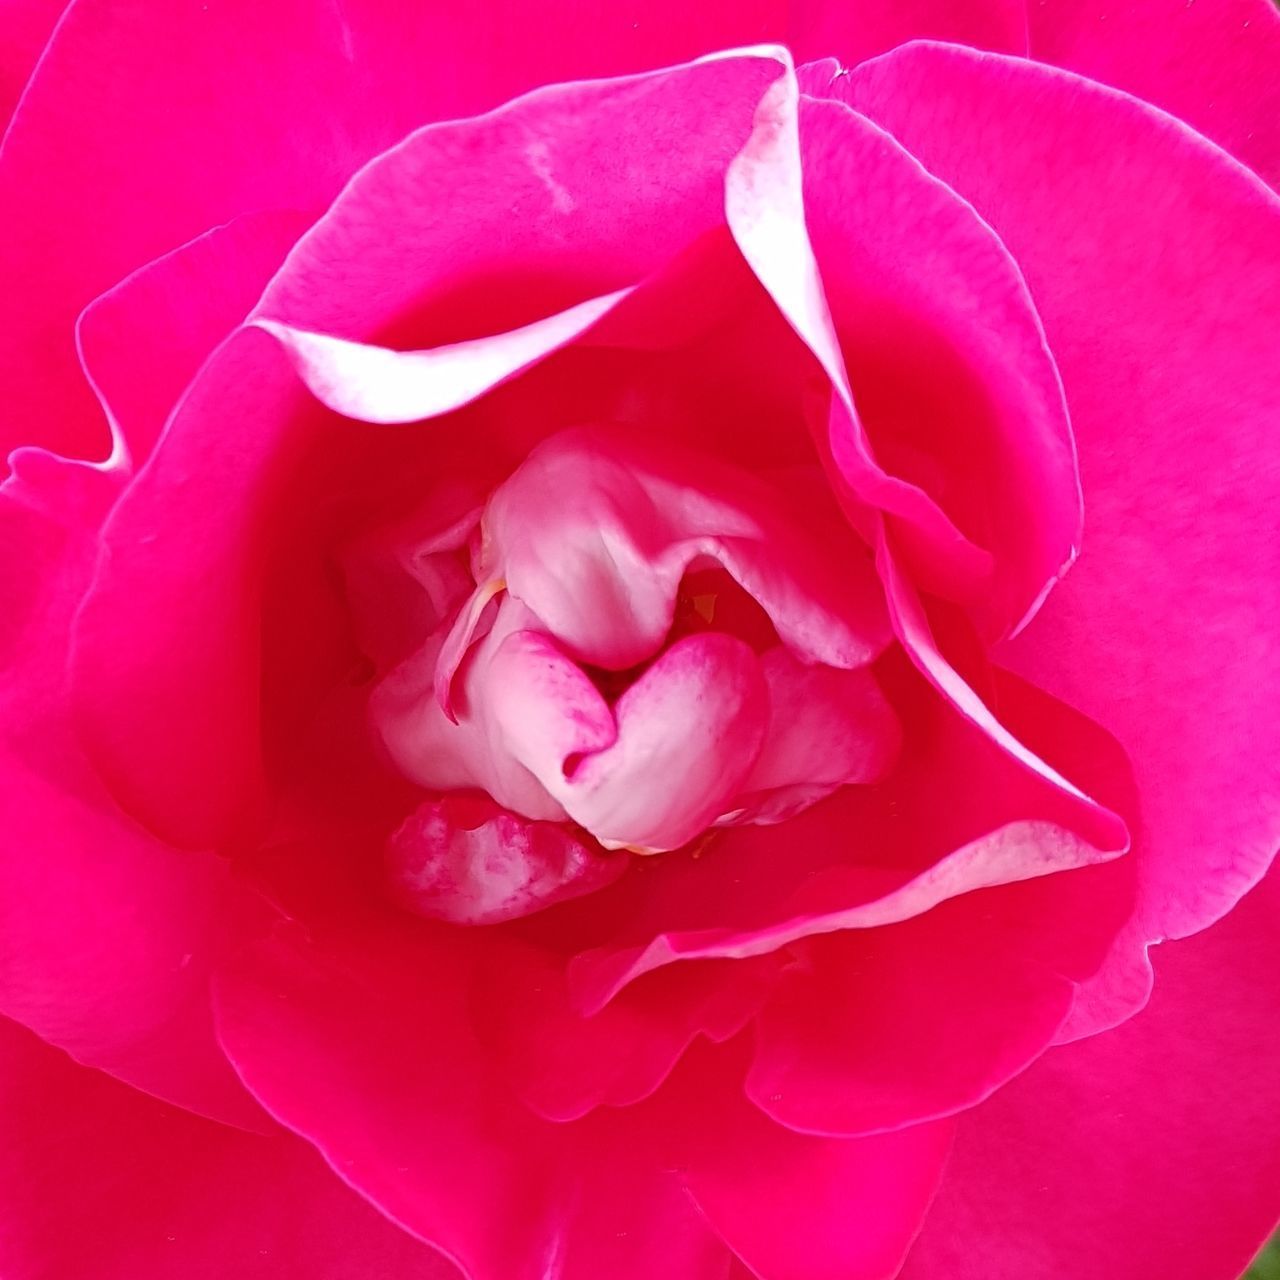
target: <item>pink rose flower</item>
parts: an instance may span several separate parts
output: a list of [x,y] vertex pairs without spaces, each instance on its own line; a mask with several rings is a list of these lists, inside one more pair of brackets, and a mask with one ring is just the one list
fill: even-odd
[[420,1277],[435,1280],[907,1280],[1238,1275],[1280,1212],[1276,843],[1280,826],[1280,435],[1280,15],[1268,0],[1069,0],[458,6],[307,0],[2,5],[0,268],[4,298],[0,782],[6,839],[0,865],[0,1270],[7,1280]]

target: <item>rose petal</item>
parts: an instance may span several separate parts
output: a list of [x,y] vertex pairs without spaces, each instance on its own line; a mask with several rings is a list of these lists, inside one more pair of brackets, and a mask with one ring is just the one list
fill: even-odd
[[[779,827],[726,827],[698,857],[670,855],[658,860],[644,879],[629,878],[592,899],[590,917],[560,917],[561,932],[581,940],[569,975],[582,1008],[598,1009],[630,981],[655,968],[701,956],[738,957],[765,953],[814,934],[887,925],[918,915],[959,894],[1052,874],[1112,862],[1119,850],[1096,848],[1074,832],[1077,816],[1059,792],[1013,764],[988,738],[942,704],[919,680],[885,669],[894,704],[912,729],[897,765],[880,785],[850,787]],[[1001,704],[1013,725],[1127,813],[1132,807],[1124,755],[1096,725],[1028,688],[1000,683]],[[1097,961],[1133,906],[1128,859],[1116,865],[1092,900],[1093,919],[1103,930]],[[946,805],[927,802],[941,777],[949,779]]]
[[[581,699],[574,688],[580,680],[583,697],[595,692],[583,674],[537,633],[517,632],[501,644],[493,663],[493,716],[506,747],[574,818],[608,848],[626,847],[649,853],[680,847],[701,833],[729,809],[755,762],[768,722],[768,694],[756,655],[744,642],[714,631],[687,637],[668,648],[620,698],[610,714],[602,699],[610,741],[596,745],[599,708],[577,709]],[[589,719],[593,737],[583,738],[577,727]]]
[[880,652],[889,637],[865,549],[852,535],[833,547],[823,526],[809,527],[751,475],[664,441],[660,444],[606,430],[564,430],[538,447],[491,498],[484,517],[485,542],[476,569],[480,581],[501,580],[581,661],[619,671],[652,657],[671,629],[681,580],[696,561],[717,561],[768,614],[781,639],[805,661],[849,668],[868,662]]
[[388,871],[395,899],[417,914],[458,924],[489,924],[520,917],[595,890],[615,881],[627,868],[624,859],[603,857],[559,824],[529,822],[489,804],[478,813],[466,814],[447,799],[423,803],[391,837],[387,850]]
[[804,101],[799,114],[807,227],[860,413],[878,457],[893,474],[913,481],[931,496],[972,541],[994,556],[994,579],[971,607],[982,631],[991,638],[1023,626],[1079,550],[1082,514],[1073,440],[1060,380],[1031,296],[1012,256],[972,208],[927,172],[882,130],[838,103]]
[[307,1135],[337,1170],[395,1220],[455,1258],[473,1280],[543,1280],[550,1268],[567,1280],[648,1280],[662,1272],[698,1280],[721,1280],[725,1267],[724,1251],[693,1209],[661,1146],[672,1122],[630,1111],[572,1124],[554,1126],[536,1118],[508,1093],[491,1057],[475,1042],[468,997],[472,961],[456,929],[434,931],[422,921],[411,932],[386,917],[361,917],[349,909],[338,931],[279,927],[222,976],[217,999],[222,1040],[254,1093],[287,1125]]
[[81,364],[111,426],[115,456],[138,467],[145,461],[182,392],[208,356],[244,318],[308,221],[298,213],[249,214],[212,230],[138,270],[89,304],[76,323]]
[[1212,1280],[1236,1280],[1276,1222],[1280,1165],[1273,1122],[1280,1106],[1280,1075],[1275,1012],[1280,996],[1280,962],[1275,925],[1280,883],[1274,874],[1206,936],[1156,949],[1157,987],[1149,1007],[1124,1027],[1047,1055],[1035,1068],[960,1121],[955,1149],[937,1201],[903,1274],[905,1280],[933,1280],[941,1274],[963,1280],[1020,1280],[1029,1275],[1085,1274],[1111,1280],[1147,1275],[1182,1275]]
[[60,0],[6,0],[0,45],[0,137],[4,133],[25,86],[65,6]]
[[[1025,272],[1059,363],[1073,413],[1089,514],[1084,555],[1034,626],[1008,650],[1011,665],[1111,728],[1134,760],[1149,855],[1142,859],[1138,923],[1131,946],[1200,929],[1227,910],[1268,865],[1280,832],[1280,794],[1275,786],[1280,546],[1273,534],[1279,470],[1273,462],[1280,386],[1272,336],[1280,322],[1280,272],[1274,250],[1280,231],[1280,199],[1225,154],[1157,110],[1067,73],[998,57],[919,44],[866,65],[842,80],[853,104],[879,121],[989,219]],[[1062,200],[1061,190],[1107,192],[1106,200]],[[1120,956],[1121,972],[1132,975],[1133,960]]]
[[1280,83],[1275,71],[1280,55],[1280,14],[1269,0],[1232,0],[1215,4],[1186,4],[1184,0],[1141,0],[1104,11],[1067,0],[1048,0],[1026,8],[1031,56],[1127,91],[1177,116],[1233,154],[1274,186],[1280,178]]
[[9,1104],[0,1109],[0,1257],[6,1280],[138,1280],[220,1280],[230,1274],[250,1280],[276,1280],[285,1275],[325,1276],[325,1280],[364,1280],[375,1275],[417,1280],[457,1280],[458,1273],[441,1256],[392,1225],[341,1183],[304,1144],[290,1136],[260,1137],[201,1120],[81,1067],[7,1020],[0,1020],[0,1094]]
[[707,50],[781,36],[785,13],[775,0],[704,9],[667,0],[646,0],[634,5],[554,3],[489,5],[483,20],[451,9],[359,0],[319,9],[307,0],[285,0],[269,7],[243,0],[193,7],[78,0],[61,24],[13,120],[0,169],[0,294],[23,299],[23,322],[8,333],[0,369],[6,389],[6,433],[0,455],[16,444],[40,442],[87,457],[106,457],[110,443],[88,390],[76,372],[72,325],[82,307],[130,271],[213,227],[254,209],[321,209],[360,165],[426,122],[480,112],[535,86],[590,75],[617,75],[701,55]]
[[791,12],[791,46],[800,61],[831,56],[847,67],[913,39],[931,38],[1016,54],[1026,53],[1028,15],[1023,0],[971,0],[961,5],[949,0],[858,0],[857,4],[833,5],[821,0],[794,0]]
[[114,806],[76,746],[61,699],[70,619],[96,558],[95,527],[115,491],[114,475],[25,450],[0,493],[0,574],[10,606],[4,681],[0,689],[0,808],[5,816],[5,838],[0,860],[0,1009],[79,1059],[190,1109],[251,1128],[264,1123],[260,1112],[239,1086],[213,1040],[207,1005],[208,973],[221,934],[219,916],[227,889],[227,865],[209,855],[182,855],[158,842]]
[[776,1280],[893,1280],[937,1186],[951,1140],[950,1122],[917,1126],[899,1133],[864,1139],[828,1139],[793,1133],[766,1119],[735,1092],[706,1083],[692,1095],[688,1133],[688,1184],[701,1211],[753,1274]]

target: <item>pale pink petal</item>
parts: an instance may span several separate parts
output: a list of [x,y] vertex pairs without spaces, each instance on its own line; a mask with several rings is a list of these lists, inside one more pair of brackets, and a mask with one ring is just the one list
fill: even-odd
[[777,821],[790,816],[843,785],[873,782],[889,770],[901,743],[901,726],[870,670],[860,667],[851,671],[802,663],[780,646],[761,656],[761,667],[768,689],[771,711],[769,725],[759,757],[741,788],[744,811],[732,820]]
[[394,1226],[342,1184],[306,1145],[289,1135],[257,1136],[202,1120],[82,1067],[5,1019],[0,1022],[0,1228],[0,1264],[7,1280],[207,1280],[279,1280],[285,1276],[323,1277],[327,1280],[367,1280],[374,1276],[395,1276],[399,1280],[459,1280],[459,1273],[437,1253]]
[[1280,998],[1280,950],[1275,922],[1280,906],[1280,882],[1274,874],[1207,935],[1155,949],[1156,989],[1149,1006],[1128,1024],[1084,1043],[1052,1051],[1032,1070],[960,1120],[955,1150],[924,1231],[904,1270],[904,1280],[1024,1280],[1029,1275],[1086,1275],[1112,1280],[1161,1275],[1236,1280],[1274,1225],[1280,1205],[1280,1154],[1275,1139],[1275,1118],[1280,1109],[1276,1008]]
[[[1276,848],[1280,817],[1274,774],[1279,687],[1280,545],[1274,535],[1278,477],[1274,423],[1280,407],[1280,374],[1272,341],[1280,320],[1280,200],[1246,170],[1182,125],[1118,92],[1030,63],[921,44],[868,64],[842,80],[852,103],[881,122],[992,223],[1024,271],[1061,369],[1078,441],[1087,512],[1084,553],[1035,624],[1010,647],[1006,662],[1112,729],[1133,761],[1142,806],[1143,844],[1137,943],[1194,932],[1219,917],[1262,874]],[[1106,192],[1106,199],[1063,200],[1062,192]],[[1133,975],[1133,959],[1121,956],[1120,973]]]
[[1280,78],[1275,70],[1280,59],[1280,14],[1270,0],[1223,0],[1210,4],[1171,0],[1131,0],[1122,6],[1079,4],[1069,0],[1046,0],[1026,5],[1031,56],[1120,88],[1182,119],[1247,164],[1274,186],[1280,178]]
[[769,714],[768,691],[755,654],[742,641],[715,631],[687,637],[668,648],[618,700],[611,712],[584,675],[542,636],[518,631],[500,645],[493,664],[492,713],[507,751],[533,774],[566,811],[608,849],[623,847],[643,852],[676,849],[704,831],[726,812],[758,756]]
[[463,801],[446,799],[425,802],[407,818],[388,841],[387,870],[393,899],[418,915],[457,924],[482,925],[518,918],[606,886],[626,871],[625,858],[604,856],[560,824],[528,821],[489,804],[467,813]]
[[615,431],[582,429],[562,432],[540,446],[491,498],[484,519],[484,541],[476,568],[479,581],[501,580],[580,660],[619,671],[653,656],[672,626],[680,584],[689,568],[703,562],[719,563],[765,610],[782,640],[806,661],[847,668],[869,662],[889,639],[866,547],[845,530],[842,542],[832,546],[826,527],[789,512],[783,498],[743,471],[675,445]]

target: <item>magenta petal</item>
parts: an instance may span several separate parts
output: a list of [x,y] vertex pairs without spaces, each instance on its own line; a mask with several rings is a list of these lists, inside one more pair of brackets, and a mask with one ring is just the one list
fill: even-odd
[[1078,552],[1082,514],[1074,446],[1062,386],[1030,294],[1014,259],[985,222],[878,127],[837,102],[804,101],[800,113],[801,157],[805,172],[805,218],[860,414],[883,466],[927,491],[974,543],[993,556],[993,578],[969,604],[983,631],[994,638],[1022,626]]
[[800,61],[831,56],[848,67],[914,39],[931,38],[1016,54],[1027,52],[1027,14],[1025,0],[909,0],[860,0],[855,4],[833,4],[826,0],[793,0],[791,15],[791,45]]
[[[854,105],[882,123],[991,222],[1024,270],[1064,378],[1088,497],[1085,551],[1035,624],[1009,648],[1008,664],[1109,727],[1134,761],[1148,855],[1139,864],[1141,887],[1135,943],[1195,932],[1223,914],[1266,869],[1280,834],[1280,801],[1275,788],[1280,672],[1271,639],[1280,621],[1280,543],[1274,535],[1280,481],[1274,426],[1280,403],[1274,335],[1280,325],[1280,200],[1247,171],[1185,127],[1124,95],[1035,64],[921,44],[866,65],[842,80]],[[1108,192],[1106,200],[1063,201],[1063,190]]]
[[339,931],[283,926],[249,950],[218,986],[218,1018],[224,1044],[252,1091],[286,1124],[312,1140],[339,1174],[405,1227],[457,1260],[471,1280],[544,1280],[551,1265],[564,1280],[649,1280],[664,1273],[690,1280],[722,1280],[726,1264],[723,1248],[692,1207],[662,1147],[663,1128],[629,1112],[558,1126],[538,1119],[509,1093],[492,1056],[475,1041],[469,997],[474,962],[457,929],[437,930],[420,921],[412,931],[383,916],[357,921],[349,911]]
[[0,138],[7,128],[12,114],[65,6],[65,0],[5,0],[0,31]]
[[286,1276],[355,1280],[394,1275],[399,1280],[459,1280],[458,1272],[435,1252],[392,1225],[340,1182],[305,1145],[289,1135],[256,1136],[201,1120],[79,1066],[9,1021],[0,1020],[0,1262],[7,1280],[187,1280],[280,1280]]
[[952,1123],[940,1122],[873,1138],[831,1139],[793,1133],[769,1120],[722,1085],[702,1097],[699,1111],[690,1111],[688,1189],[713,1227],[754,1274],[772,1280],[894,1280],[934,1194],[951,1141]]
[[307,222],[302,215],[282,212],[247,215],[210,231],[135,272],[94,301],[83,312],[76,327],[81,364],[107,416],[117,447],[136,468],[145,462],[167,418],[196,372],[221,341],[242,322]]
[[227,864],[207,854],[181,854],[157,841],[114,805],[78,749],[62,703],[69,623],[97,556],[96,524],[115,490],[113,475],[28,450],[14,457],[16,471],[0,492],[0,574],[9,608],[3,635],[5,674],[0,690],[0,808],[6,819],[0,866],[0,1010],[79,1059],[189,1109],[253,1128],[264,1119],[241,1089],[213,1039],[208,1010],[208,973],[221,937],[220,917],[228,894]]
[[[564,342],[622,299],[624,289],[655,272],[700,235],[723,225],[723,172],[750,133],[754,106],[782,69],[776,52],[763,48],[614,80],[549,85],[482,117],[422,127],[362,168],[299,246],[263,298],[258,319],[284,328],[315,385],[345,412],[389,422],[424,417],[467,399],[534,358],[531,351]],[[352,344],[384,341],[390,331],[393,346],[445,348],[396,357]]]
[[719,1043],[741,1032],[761,1008],[783,962],[774,956],[744,961],[713,961],[654,974],[634,985],[600,1011],[586,1016],[573,1005],[561,957],[497,940],[484,967],[484,976],[476,991],[476,1021],[487,1043],[500,1058],[513,1090],[538,1114],[555,1121],[576,1120],[600,1106],[630,1106],[648,1098],[662,1085],[690,1046],[700,1037]]
[[927,914],[899,924],[811,938],[796,947],[799,963],[787,973],[759,1019],[757,1053],[747,1080],[748,1095],[764,1111],[786,1127],[812,1133],[845,1135],[881,1132],[949,1115],[982,1101],[1046,1050],[1071,1005],[1076,986],[1054,966],[1065,967],[1060,951],[1072,949],[1071,922],[1044,920],[1060,934],[1047,956],[1027,953],[1023,917],[1044,915],[1029,893],[979,893],[955,899]]
[[925,1229],[904,1270],[904,1280],[1023,1280],[1030,1275],[1090,1275],[1106,1280],[1165,1275],[1210,1280],[1236,1280],[1275,1223],[1280,1170],[1274,1123],[1280,1107],[1276,1009],[1280,1003],[1280,947],[1275,923],[1280,904],[1280,882],[1274,873],[1225,920],[1203,937],[1157,948],[1157,986],[1149,1007],[1126,1025],[1094,1039],[1050,1052],[1037,1066],[959,1122],[955,1151]]
[[1183,0],[1132,0],[1101,13],[1071,0],[1047,0],[1026,7],[1031,56],[1120,88],[1179,117],[1219,144],[1273,185],[1280,181],[1280,78],[1275,71],[1280,60],[1280,14],[1270,0],[1221,0],[1213,4],[1188,4]]

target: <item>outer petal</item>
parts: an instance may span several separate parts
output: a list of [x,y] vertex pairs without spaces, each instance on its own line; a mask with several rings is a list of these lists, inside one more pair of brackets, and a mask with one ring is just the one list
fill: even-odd
[[1280,1060],[1275,1013],[1280,997],[1280,881],[1274,874],[1207,936],[1156,950],[1157,985],[1150,1006],[1126,1025],[1087,1042],[1052,1051],[1038,1066],[960,1121],[955,1152],[922,1237],[907,1264],[903,1280],[1022,1280],[1027,1276],[1087,1275],[1113,1280],[1168,1274],[1207,1280],[1236,1280],[1280,1214],[1280,1152],[1275,1141],[1275,1119],[1280,1110]]
[[248,215],[216,228],[142,268],[92,302],[78,319],[76,335],[82,366],[112,429],[115,460],[143,464],[183,391],[216,346],[244,320],[308,220],[299,214],[275,212]]
[[1048,0],[1026,4],[1031,56],[1120,88],[1183,119],[1248,165],[1274,186],[1280,176],[1280,13],[1269,0],[1220,0],[1216,3],[1187,4],[1184,0],[1132,0],[1119,6],[1070,0]]
[[964,194],[997,230],[1023,268],[1059,363],[1072,407],[1088,509],[1086,550],[1039,620],[1008,649],[1011,665],[1115,731],[1134,763],[1145,829],[1136,942],[1192,933],[1220,916],[1266,870],[1280,834],[1280,787],[1275,766],[1280,729],[1280,543],[1273,534],[1280,479],[1274,426],[1280,409],[1280,367],[1274,357],[1274,335],[1280,322],[1280,200],[1231,158],[1165,115],[1112,90],[1031,63],[918,44],[866,65],[840,81],[851,102],[893,131],[929,168]]
[[6,0],[0,7],[0,138],[2,138],[14,109],[65,5],[65,0]]
[[243,1093],[212,1038],[208,1009],[208,973],[219,935],[218,918],[226,890],[226,866],[208,854],[185,855],[161,844],[117,809],[84,759],[67,724],[62,698],[70,617],[92,569],[97,521],[115,489],[113,476],[28,450],[15,460],[19,469],[0,492],[0,570],[8,606],[4,680],[0,688],[0,808],[5,816],[0,866],[0,1009],[83,1061],[196,1111],[250,1126],[262,1123],[261,1113]]
[[581,76],[625,73],[780,34],[780,6],[770,0],[706,9],[660,0],[614,3],[487,6],[485,21],[447,7],[358,0],[331,7],[295,0],[265,6],[244,0],[208,5],[155,5],[145,0],[77,0],[59,30],[14,120],[0,167],[0,294],[23,299],[22,323],[8,334],[0,370],[7,391],[6,444],[37,442],[101,458],[109,445],[87,390],[75,374],[72,324],[81,307],[125,274],[214,225],[259,208],[321,208],[359,165],[424,122],[478,112],[537,85]]
[[378,1275],[410,1280],[457,1280],[458,1272],[437,1254],[394,1227],[343,1186],[304,1145],[290,1136],[259,1137],[210,1123],[165,1105],[79,1066],[10,1022],[0,1021],[0,1263],[7,1280],[220,1280],[229,1275],[254,1280],[304,1276],[335,1280],[365,1280]]
[[457,1260],[471,1280],[543,1280],[550,1273],[568,1280],[649,1280],[661,1273],[696,1280],[722,1280],[728,1261],[724,1250],[695,1212],[661,1148],[662,1132],[627,1112],[559,1126],[538,1119],[509,1093],[492,1057],[476,1043],[468,1006],[472,951],[456,929],[405,928],[391,917],[358,917],[348,908],[339,928],[282,926],[251,949],[219,985],[219,1020],[224,1043],[250,1087],[280,1119],[312,1139],[338,1173],[404,1226]]
[[1082,513],[1074,446],[1062,386],[1031,297],[1014,258],[972,207],[927,172],[886,133],[840,103],[804,101],[800,113],[801,160],[804,167],[805,219],[860,413],[883,466],[926,490],[967,536],[994,556],[994,577],[970,605],[984,633],[993,639],[1024,624],[1078,551]]
[[[771,1280],[894,1280],[936,1188],[951,1140],[950,1122],[918,1126],[901,1133],[866,1139],[826,1139],[797,1134],[770,1122],[732,1090],[706,1082],[692,1094],[687,1129],[689,1189],[709,1221],[753,1274]],[[695,1058],[685,1076],[700,1068],[701,1060]]]

